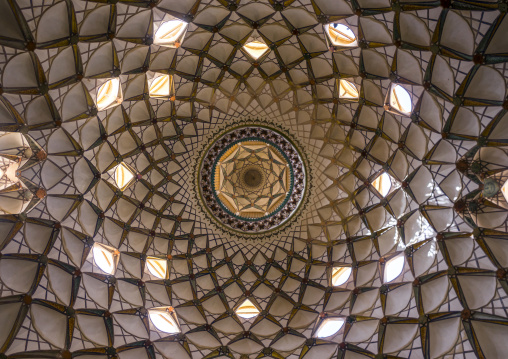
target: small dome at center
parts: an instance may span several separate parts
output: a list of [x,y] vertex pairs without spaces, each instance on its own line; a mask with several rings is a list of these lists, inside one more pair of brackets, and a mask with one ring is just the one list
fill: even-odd
[[263,178],[263,176],[260,170],[255,168],[252,168],[244,172],[243,177],[243,181],[247,187],[255,188],[259,186],[262,182]]
[[291,217],[299,206],[305,192],[305,170],[299,152],[287,138],[278,132],[265,127],[243,127],[224,133],[214,140],[208,148],[202,163],[200,178],[201,197],[209,211],[218,223],[239,232],[246,233],[264,232],[280,226]]

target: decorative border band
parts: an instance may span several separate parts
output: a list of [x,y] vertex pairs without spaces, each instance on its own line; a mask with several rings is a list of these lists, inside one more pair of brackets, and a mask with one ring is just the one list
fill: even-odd
[[[311,191],[311,169],[306,154],[302,151],[299,142],[288,131],[277,124],[274,124],[264,120],[254,120],[246,119],[229,122],[227,126],[223,126],[213,133],[206,136],[207,140],[201,149],[196,152],[195,163],[192,175],[194,186],[194,193],[198,207],[208,222],[225,234],[243,239],[258,240],[265,240],[269,237],[281,232],[297,221],[302,210],[307,206],[309,195]],[[282,221],[269,226],[265,229],[261,228],[257,230],[247,231],[233,227],[224,222],[223,218],[218,217],[210,210],[201,188],[201,172],[208,154],[218,139],[220,139],[229,133],[248,128],[259,128],[259,130],[265,129],[278,135],[278,138],[284,138],[286,148],[291,148],[295,152],[291,155],[299,160],[300,166],[299,171],[303,177],[299,183],[295,182],[299,189],[301,195],[294,207]],[[275,217],[272,216],[263,220],[267,221]],[[222,151],[217,151],[214,158]],[[284,152],[285,148],[281,147],[281,152]],[[209,170],[212,170],[213,166],[211,163]],[[227,146],[232,142],[226,142]],[[291,156],[289,156],[287,160],[291,160]],[[241,223],[247,223],[245,220]]]

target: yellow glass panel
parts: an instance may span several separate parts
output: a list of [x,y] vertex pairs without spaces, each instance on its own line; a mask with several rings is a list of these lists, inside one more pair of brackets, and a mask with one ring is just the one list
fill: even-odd
[[180,333],[181,329],[180,329],[176,315],[172,307],[165,307],[163,308],[154,308],[148,310],[150,319],[152,323],[159,331],[171,334],[175,334]]
[[167,260],[159,258],[153,257],[148,257],[147,260],[146,264],[149,272],[154,276],[161,279],[166,279],[167,273]]
[[399,85],[394,85],[391,90],[390,103],[391,107],[398,111],[402,113],[408,114],[412,112],[412,104],[411,97],[408,91]]
[[156,32],[154,38],[154,44],[169,47],[176,48],[180,46],[182,38],[187,28],[188,24],[180,20],[172,20],[162,24]]
[[268,51],[269,47],[264,43],[256,40],[248,43],[244,45],[244,48],[247,53],[254,59],[258,59]]
[[236,314],[241,317],[245,319],[249,319],[254,317],[258,315],[260,312],[258,308],[248,299],[246,299],[240,306],[236,311]]
[[352,99],[357,99],[359,98],[359,94],[357,89],[355,85],[352,83],[346,80],[340,80],[339,83],[339,98]]
[[169,97],[171,94],[171,90],[173,86],[173,80],[171,75],[161,75],[155,78],[154,78],[151,84],[149,89],[149,93],[150,97],[156,97],[154,98],[163,97]]
[[116,270],[117,265],[120,253],[117,249],[104,245],[100,243],[95,243],[92,250],[92,253],[95,264],[103,271],[108,274],[112,275]]
[[390,190],[392,185],[390,177],[387,173],[382,174],[376,178],[372,184],[373,187],[384,197],[388,194]]
[[327,32],[330,39],[333,45],[350,47],[357,46],[356,38],[353,32],[350,28],[345,25],[341,24],[328,24],[327,27]]
[[134,173],[125,165],[121,162],[116,168],[114,174],[114,179],[117,187],[121,190],[125,190],[134,177]]
[[506,201],[508,202],[508,181],[506,181],[503,186],[502,185],[501,191]]
[[352,267],[334,267],[332,271],[332,285],[335,286],[339,286],[345,283],[346,283],[350,276],[352,271]]
[[122,99],[120,88],[120,80],[116,78],[108,81],[101,85],[98,91],[97,96],[97,109],[100,111],[121,103]]

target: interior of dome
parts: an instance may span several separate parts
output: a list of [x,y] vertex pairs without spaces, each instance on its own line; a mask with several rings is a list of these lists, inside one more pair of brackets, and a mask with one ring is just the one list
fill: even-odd
[[261,359],[398,359],[506,359],[508,347],[508,0],[0,0],[0,359]]

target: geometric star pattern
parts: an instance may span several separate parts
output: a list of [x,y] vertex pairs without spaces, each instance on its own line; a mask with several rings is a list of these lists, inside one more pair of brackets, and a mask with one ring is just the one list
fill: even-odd
[[[508,348],[508,226],[507,222],[508,138],[508,21],[506,1],[266,0],[167,0],[155,1],[1,0],[0,10],[0,211],[0,351],[2,358],[292,358],[504,358]],[[312,165],[312,195],[299,221],[283,232],[262,241],[241,241],[210,228],[193,203],[188,173],[197,152],[212,131],[239,118],[266,118],[296,136]],[[132,182],[121,191],[107,175],[120,164],[136,172]],[[392,185],[385,197],[373,184],[382,173],[388,174]],[[256,40],[269,48],[256,59],[242,47]],[[235,313],[248,298],[250,319]]]
[[269,144],[259,141],[244,141],[235,145],[218,159],[215,172],[216,179],[215,190],[222,203],[235,215],[248,218],[262,217],[273,213],[283,201],[289,193],[290,178],[289,165],[277,149]]

